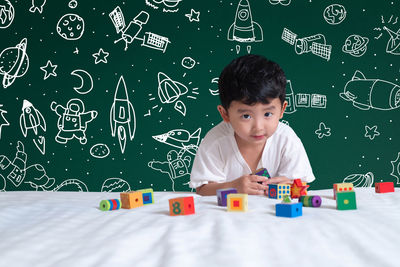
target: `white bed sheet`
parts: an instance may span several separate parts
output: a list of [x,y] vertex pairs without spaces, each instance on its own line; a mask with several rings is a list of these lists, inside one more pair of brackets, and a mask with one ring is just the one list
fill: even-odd
[[[321,195],[323,205],[319,208],[303,208],[303,216],[295,218],[283,218],[275,216],[275,205],[278,201],[259,196],[249,196],[249,211],[245,213],[237,213],[227,212],[225,208],[217,206],[215,197],[203,197],[190,193],[154,192],[155,203],[135,209],[103,212],[98,209],[99,202],[103,199],[119,198],[119,193],[39,192],[0,192],[0,267],[35,266],[83,266],[172,266],[290,266],[400,266],[398,258],[400,241],[400,192],[397,188],[395,193],[376,194],[372,188],[356,188],[358,210],[340,211],[336,210],[331,190],[310,191],[308,195]],[[169,216],[168,199],[182,196],[194,196],[195,202],[196,214],[185,216]]]

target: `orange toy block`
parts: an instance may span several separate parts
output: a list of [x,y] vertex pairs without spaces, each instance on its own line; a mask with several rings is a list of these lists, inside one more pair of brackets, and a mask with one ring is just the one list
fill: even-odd
[[242,212],[246,212],[248,209],[248,195],[246,194],[237,194],[233,193],[235,194],[228,194],[227,197],[227,211],[233,211]]
[[307,188],[310,186],[305,183],[302,182],[301,179],[294,179],[293,183],[291,187],[291,198],[299,198],[302,196],[306,196],[307,194]]
[[191,196],[189,197],[184,197],[169,199],[169,203],[170,215],[172,216],[183,215],[187,215],[194,214],[195,212],[194,198]]
[[351,183],[335,183],[334,185],[333,183],[334,200],[336,200],[336,193],[339,192],[346,192],[353,191],[353,184]]
[[124,192],[120,193],[120,197],[123,210],[124,209],[131,209],[143,206],[143,193],[138,191],[132,191],[128,192]]

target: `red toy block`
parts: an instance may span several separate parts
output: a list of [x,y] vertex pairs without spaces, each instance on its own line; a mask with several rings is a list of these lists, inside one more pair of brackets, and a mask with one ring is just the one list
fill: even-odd
[[183,215],[187,215],[194,214],[195,212],[194,199],[191,195],[190,197],[183,197],[179,198],[169,199],[170,215],[172,216]]
[[385,193],[394,192],[394,183],[392,182],[378,182],[380,183],[375,183],[375,192],[378,193]]
[[307,194],[307,187],[308,189],[309,185],[304,185],[301,180],[302,179],[294,179],[293,183],[291,187],[291,198],[299,198],[302,196],[306,196]]

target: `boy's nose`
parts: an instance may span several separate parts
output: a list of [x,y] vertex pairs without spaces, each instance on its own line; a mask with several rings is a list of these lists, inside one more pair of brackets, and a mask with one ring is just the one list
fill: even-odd
[[263,128],[263,121],[258,119],[256,119],[255,121],[254,119],[253,130],[255,130],[256,131],[264,129]]

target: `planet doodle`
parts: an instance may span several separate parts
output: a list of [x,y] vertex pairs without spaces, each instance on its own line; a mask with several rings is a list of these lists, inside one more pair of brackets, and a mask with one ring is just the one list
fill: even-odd
[[29,65],[29,60],[28,56],[26,52],[27,44],[27,40],[25,37],[21,42],[14,47],[10,47],[3,50],[0,54],[0,74],[4,76],[2,83],[4,88],[8,87],[14,82],[17,77],[21,77],[27,72]]
[[57,24],[57,33],[63,38],[67,40],[76,40],[81,38],[84,32],[85,24],[83,18],[75,14],[66,14],[62,17],[61,17]]
[[325,8],[323,15],[326,22],[332,25],[336,25],[339,24],[345,20],[347,12],[344,6],[343,6],[339,4],[332,4]]
[[342,51],[356,57],[360,57],[360,56],[364,55],[367,50],[367,45],[369,41],[368,37],[363,37],[359,35],[350,35],[345,41],[345,43],[342,48]]
[[15,13],[14,8],[10,2],[9,0],[0,0],[0,28],[6,28],[11,25],[15,16]]

